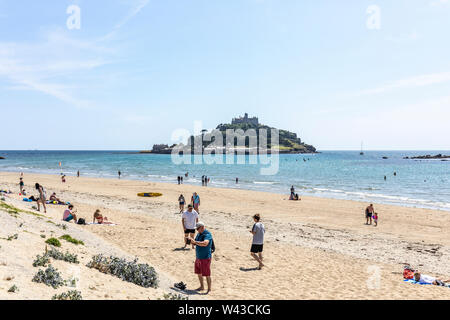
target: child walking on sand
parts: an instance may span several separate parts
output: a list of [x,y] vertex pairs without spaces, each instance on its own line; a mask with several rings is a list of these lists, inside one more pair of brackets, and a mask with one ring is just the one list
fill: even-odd
[[378,223],[378,213],[376,212],[374,212],[373,215],[374,226],[376,227]]

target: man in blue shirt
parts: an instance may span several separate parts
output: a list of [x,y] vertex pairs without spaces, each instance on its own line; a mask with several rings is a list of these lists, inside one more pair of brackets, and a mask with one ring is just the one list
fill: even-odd
[[191,243],[196,246],[195,274],[197,274],[200,282],[200,286],[197,291],[204,291],[204,284],[203,277],[207,277],[206,278],[208,289],[206,293],[209,293],[211,290],[211,272],[210,268],[212,251],[211,252],[212,244],[212,236],[210,232],[206,230],[203,222],[197,222],[196,227],[198,233],[195,240],[191,240]]

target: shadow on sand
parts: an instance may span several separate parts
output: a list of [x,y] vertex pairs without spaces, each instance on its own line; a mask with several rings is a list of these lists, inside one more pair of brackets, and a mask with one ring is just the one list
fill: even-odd
[[254,271],[258,271],[261,270],[257,267],[252,268],[248,268],[240,267],[240,270],[245,272]]

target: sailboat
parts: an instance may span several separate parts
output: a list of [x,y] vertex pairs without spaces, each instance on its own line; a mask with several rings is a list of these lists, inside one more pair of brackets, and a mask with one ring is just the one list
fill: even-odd
[[364,155],[363,148],[363,142],[361,142],[361,150],[360,155]]

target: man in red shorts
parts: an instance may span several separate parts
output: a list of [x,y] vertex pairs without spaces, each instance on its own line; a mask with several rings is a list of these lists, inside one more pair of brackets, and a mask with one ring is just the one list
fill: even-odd
[[211,290],[211,274],[210,265],[211,267],[212,243],[213,241],[211,233],[205,229],[205,226],[203,222],[197,222],[196,227],[198,233],[195,240],[191,240],[191,243],[196,246],[195,274],[197,274],[200,282],[200,286],[197,291],[204,291],[204,282],[203,278],[206,277],[208,289],[206,293],[209,293]]

